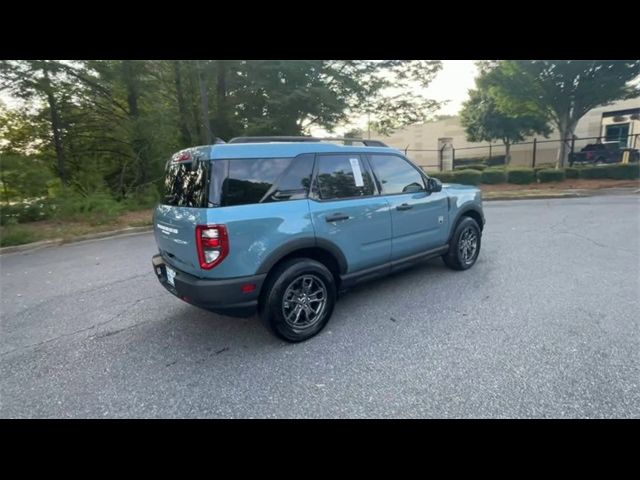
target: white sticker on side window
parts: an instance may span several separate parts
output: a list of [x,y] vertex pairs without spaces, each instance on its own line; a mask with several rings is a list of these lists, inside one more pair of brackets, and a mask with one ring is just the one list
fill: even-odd
[[355,185],[357,187],[363,187],[364,183],[361,170],[360,167],[359,160],[356,158],[351,158],[350,161],[352,170],[354,175]]

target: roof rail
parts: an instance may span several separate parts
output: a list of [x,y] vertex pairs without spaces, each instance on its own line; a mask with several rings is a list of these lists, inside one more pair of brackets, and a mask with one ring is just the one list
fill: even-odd
[[364,144],[366,146],[370,146],[387,147],[387,145],[378,140],[335,137],[320,137],[298,136],[258,136],[254,137],[236,137],[226,142],[230,144],[237,143],[257,143],[280,142],[310,142],[333,141],[341,141],[346,144],[355,142]]

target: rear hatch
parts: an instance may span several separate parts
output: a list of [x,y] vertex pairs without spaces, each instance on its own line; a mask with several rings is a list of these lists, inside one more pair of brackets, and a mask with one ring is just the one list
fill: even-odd
[[163,198],[154,213],[154,230],[156,242],[160,252],[166,261],[182,271],[198,276],[202,276],[196,244],[196,225],[207,224],[207,208],[218,206],[220,185],[223,175],[221,171],[224,162],[211,161],[194,148],[174,155],[171,161],[167,163]]

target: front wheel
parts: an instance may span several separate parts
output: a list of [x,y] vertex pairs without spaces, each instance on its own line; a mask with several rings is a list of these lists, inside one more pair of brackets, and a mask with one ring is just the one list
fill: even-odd
[[273,273],[268,284],[261,308],[260,316],[263,321],[275,335],[290,342],[298,342],[306,340],[320,332],[329,321],[336,301],[336,287],[335,280],[331,272],[322,263],[306,258],[291,259],[280,266]]
[[456,270],[465,270],[470,268],[476,261],[479,254],[481,243],[481,231],[479,225],[473,218],[467,217],[463,217],[456,227],[449,246],[449,252],[442,257],[445,264],[449,267]]

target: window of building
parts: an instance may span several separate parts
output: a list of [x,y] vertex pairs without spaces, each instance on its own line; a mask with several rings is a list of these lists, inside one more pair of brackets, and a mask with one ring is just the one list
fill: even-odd
[[627,145],[629,133],[629,129],[630,125],[628,122],[623,124],[615,124],[606,126],[606,131],[605,136],[607,142],[612,141],[616,141],[620,143],[621,148],[625,148]]

